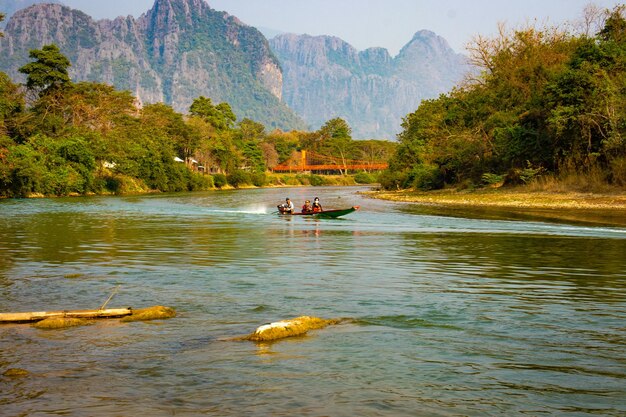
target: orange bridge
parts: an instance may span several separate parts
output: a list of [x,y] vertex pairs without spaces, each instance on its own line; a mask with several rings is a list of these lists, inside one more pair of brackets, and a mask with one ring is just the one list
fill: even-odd
[[345,159],[318,154],[311,151],[305,151],[303,150],[284,163],[273,167],[271,171],[278,172],[329,171],[337,171],[360,170],[370,171],[383,170],[388,168],[388,164],[370,161]]

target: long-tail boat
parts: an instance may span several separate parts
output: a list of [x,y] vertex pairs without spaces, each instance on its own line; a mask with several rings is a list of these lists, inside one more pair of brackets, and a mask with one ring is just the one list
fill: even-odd
[[278,210],[279,214],[283,215],[302,216],[310,216],[316,218],[337,218],[351,213],[358,210],[360,206],[353,206],[349,208],[343,209],[338,209],[318,211],[304,212],[298,212],[290,213],[285,211],[283,207],[279,205]]

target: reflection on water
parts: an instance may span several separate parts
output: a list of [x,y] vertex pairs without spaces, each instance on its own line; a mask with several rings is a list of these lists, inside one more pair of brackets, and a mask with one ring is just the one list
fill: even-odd
[[[178,310],[178,318],[161,322],[123,324],[113,320],[65,330],[41,331],[26,325],[0,325],[0,407],[5,415],[292,415],[375,416],[456,415],[624,415],[626,411],[626,229],[613,222],[546,222],[544,217],[432,209],[366,199],[357,194],[358,188],[299,188],[150,196],[0,201],[0,312],[99,307],[117,284],[121,289],[109,306],[171,305]],[[258,344],[226,341],[268,322],[307,314],[325,317],[347,317],[355,320],[278,343]],[[337,221],[272,216],[276,204],[288,196],[297,203],[316,194],[327,209],[361,205],[361,210]],[[27,369],[29,377],[1,377],[10,367]]]

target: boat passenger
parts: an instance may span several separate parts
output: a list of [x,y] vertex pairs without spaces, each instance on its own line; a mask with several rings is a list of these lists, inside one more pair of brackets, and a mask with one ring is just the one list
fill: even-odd
[[285,203],[279,204],[278,208],[281,214],[291,214],[295,211],[295,207],[293,203],[289,198],[286,198]]
[[302,207],[302,213],[309,213],[313,212],[313,208],[311,205],[310,200],[306,200],[304,205]]
[[323,211],[323,209],[320,202],[318,197],[315,197],[314,201],[312,205],[313,212],[319,212]]

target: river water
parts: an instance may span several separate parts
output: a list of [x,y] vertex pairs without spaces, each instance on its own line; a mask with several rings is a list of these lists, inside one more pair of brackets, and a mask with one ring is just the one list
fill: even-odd
[[[0,312],[98,308],[118,285],[120,289],[107,307],[174,306],[179,316],[170,320],[128,323],[104,319],[92,325],[58,330],[38,330],[27,324],[0,325],[0,416],[198,416],[478,416],[503,415],[622,416],[626,414],[626,227],[599,224],[552,222],[526,216],[522,219],[421,207],[369,199],[358,193],[366,187],[267,189],[161,195],[0,201]],[[352,319],[342,324],[270,344],[229,341],[266,323],[302,315]],[[276,205],[288,196],[298,204],[317,195],[327,209],[361,205],[361,210],[336,221],[272,215]],[[29,375],[20,377],[1,376],[9,368],[27,369]]]

